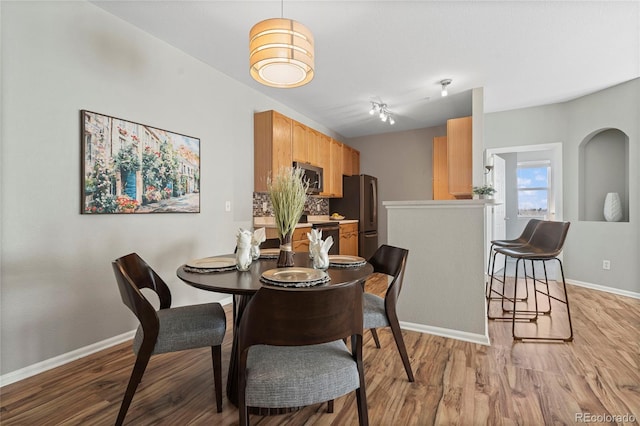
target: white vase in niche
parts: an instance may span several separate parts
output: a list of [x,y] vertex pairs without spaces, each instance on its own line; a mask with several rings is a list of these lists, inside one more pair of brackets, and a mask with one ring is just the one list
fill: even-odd
[[615,192],[611,192],[606,194],[604,205],[604,216],[607,222],[617,222],[621,220],[623,216],[622,211],[621,203],[619,194]]

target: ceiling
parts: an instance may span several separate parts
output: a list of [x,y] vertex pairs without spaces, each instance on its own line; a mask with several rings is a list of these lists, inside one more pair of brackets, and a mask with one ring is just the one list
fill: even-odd
[[[567,101],[640,76],[640,1],[483,1],[311,1],[303,0],[271,1],[166,1],[92,1],[91,2],[235,79],[259,91],[347,138],[442,125],[447,118],[471,114],[471,89],[483,86],[485,113]],[[260,85],[249,76],[248,61],[248,36],[250,28],[261,20],[281,16],[281,7],[285,18],[297,20],[309,28],[315,36],[316,75],[308,85],[293,89],[276,89]],[[391,126],[368,114],[370,101],[386,102],[397,123]],[[448,98],[440,98],[440,79],[452,78]]]

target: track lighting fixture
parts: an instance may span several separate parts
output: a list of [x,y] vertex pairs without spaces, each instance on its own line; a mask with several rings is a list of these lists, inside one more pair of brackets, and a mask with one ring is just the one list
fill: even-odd
[[448,94],[447,86],[452,83],[452,80],[450,79],[444,79],[440,81],[441,85],[441,95],[442,97],[446,97]]
[[392,115],[389,111],[386,104],[372,101],[371,104],[371,108],[368,114],[373,115],[378,114],[378,116],[382,122],[387,122],[391,125],[395,125],[395,120]]

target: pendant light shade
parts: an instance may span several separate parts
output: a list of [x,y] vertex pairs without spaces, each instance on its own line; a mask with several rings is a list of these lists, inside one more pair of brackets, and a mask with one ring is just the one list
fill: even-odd
[[253,26],[250,32],[249,57],[251,76],[257,81],[268,86],[282,88],[289,88],[298,87],[306,84],[312,80],[314,75],[314,45],[312,33],[303,25],[296,21],[283,18],[275,18],[262,21]]

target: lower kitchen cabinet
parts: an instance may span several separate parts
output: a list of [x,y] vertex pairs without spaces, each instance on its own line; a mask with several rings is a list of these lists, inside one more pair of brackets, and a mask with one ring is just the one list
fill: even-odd
[[309,242],[307,234],[312,229],[309,227],[302,227],[300,228],[296,228],[293,233],[292,238],[292,246],[294,252],[309,252]]
[[[310,226],[308,227],[303,227],[295,228],[292,235],[292,248],[294,252],[309,252],[309,241],[307,236],[307,232],[310,232],[311,228]],[[266,238],[270,239],[273,238],[279,238],[278,232],[276,228],[266,228]]]
[[358,223],[349,223],[347,224],[340,224],[340,255],[347,255],[358,256]]

